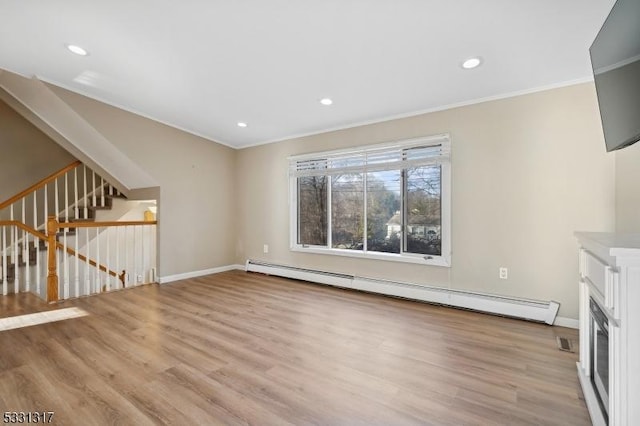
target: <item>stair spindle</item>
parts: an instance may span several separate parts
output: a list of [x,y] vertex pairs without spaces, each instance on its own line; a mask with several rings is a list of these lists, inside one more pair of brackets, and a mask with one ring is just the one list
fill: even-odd
[[[63,258],[60,258],[64,256],[64,252],[58,249],[57,245],[55,245],[56,257],[56,270],[58,278],[57,283],[58,284],[57,288],[58,296],[64,295],[61,287],[64,287],[64,281],[60,279],[60,276],[64,274],[64,270],[60,267],[64,262]],[[63,229],[63,233],[65,228],[60,228],[57,230]],[[62,256],[58,255],[62,253]],[[64,301],[64,296],[63,298]]]
[[58,178],[56,178],[54,184],[54,212],[56,220],[59,221],[59,195]]
[[[105,230],[106,244],[106,258],[105,265],[107,269],[107,271],[111,270],[110,265],[111,254],[110,253],[110,228],[106,228]],[[111,275],[107,272],[106,275],[106,291],[111,291]]]
[[86,249],[85,272],[85,295],[90,295],[91,293],[90,265],[89,259],[90,259],[89,233],[89,228],[85,228],[85,245]]
[[[124,252],[125,250],[124,256],[125,270],[132,270],[129,267],[128,260],[129,262],[128,247],[127,238],[128,230],[128,226],[125,226],[124,229]],[[127,275],[125,275],[125,281],[123,287],[127,288],[126,287],[129,282]]]
[[15,227],[12,233],[13,237],[13,252],[12,259],[14,266],[14,293],[18,294],[20,290],[19,287],[19,278],[20,274],[19,265],[19,247],[18,245],[19,231],[17,227]]
[[76,220],[79,219],[79,211],[78,184],[78,168],[77,166],[74,170],[74,201],[75,199],[74,206],[74,216]]
[[69,203],[68,182],[68,173],[65,173],[64,178],[64,186],[65,206],[65,222],[69,223]]
[[[10,235],[9,245],[9,249],[11,252],[11,263],[15,264],[16,254],[15,252],[14,254],[14,229],[10,227],[9,237]],[[10,207],[10,220],[13,221],[14,219],[14,208],[12,204]],[[15,277],[15,272],[17,269],[14,265],[14,279]]]
[[7,277],[8,279],[7,262],[7,244],[6,227],[2,225],[2,294],[7,296],[8,292],[8,284]]
[[86,165],[83,165],[83,183],[84,195],[83,199],[84,207],[84,218],[88,218],[88,197],[87,176],[87,169]]
[[35,270],[36,276],[35,280],[36,290],[36,294],[40,296],[41,294],[41,283],[40,252],[39,247],[40,241],[38,238],[34,237],[35,257]]
[[67,250],[68,244],[67,238],[68,228],[64,227],[63,230],[63,251],[62,255],[63,259],[63,266],[62,270],[64,275],[63,281],[63,292],[62,290],[63,299],[65,300],[69,298],[69,271],[68,258],[68,254]]
[[142,226],[141,229],[141,259],[142,267],[141,265],[142,273],[142,284],[146,284],[147,268],[146,270],[147,266],[145,255],[145,242],[147,241],[145,237],[145,230],[148,226]]
[[[118,274],[120,274],[120,239],[119,235],[120,233],[120,229],[118,226],[115,231],[116,237],[115,239],[116,253],[115,257],[116,261],[116,269],[115,269]],[[116,281],[116,285],[120,286],[120,282]],[[124,287],[124,283],[122,283],[123,288]]]
[[[75,288],[74,296],[79,298],[80,294],[80,257],[75,255],[74,283],[74,290]],[[81,228],[77,228],[79,229],[76,229],[76,242],[80,242],[80,234]],[[79,246],[79,244],[75,245]]]
[[101,285],[100,266],[99,268],[100,262],[100,232],[99,228],[96,228],[95,243],[96,241],[96,262],[98,266],[95,269],[95,287],[96,293],[101,293]]
[[[22,232],[22,248],[21,250],[22,256],[26,263],[25,272],[25,291],[30,291],[30,272],[29,241],[29,235],[24,229]],[[27,223],[26,218],[26,197],[23,196],[21,205],[22,213],[22,223],[25,224]]]
[[132,248],[133,254],[132,252],[133,262],[133,286],[137,286],[138,284],[138,270],[137,265],[138,267],[136,248],[136,227],[135,225],[132,229],[133,236],[132,239]]
[[[36,293],[40,296],[40,280],[39,257],[39,239],[34,236],[33,240],[35,260],[35,268],[36,278],[35,276]],[[38,229],[37,220],[38,215],[37,212],[37,198],[38,192],[34,190],[33,197],[33,229]]]
[[46,230],[46,226],[48,219],[48,186],[46,183],[44,186],[44,213],[43,222]]
[[104,207],[105,207],[105,189],[104,184],[105,186],[104,178],[101,177],[101,187],[100,185],[101,191],[101,206]]
[[95,171],[92,170],[92,206],[97,206],[96,191],[96,176]]
[[37,220],[38,216],[37,211],[37,192],[34,192],[33,195],[33,228],[37,230],[38,228]]
[[[21,213],[22,223],[26,223],[26,197],[21,199]],[[23,243],[24,243],[27,233],[23,229],[23,239],[22,237]],[[22,251],[23,257],[25,253],[25,251],[24,244],[23,244]]]

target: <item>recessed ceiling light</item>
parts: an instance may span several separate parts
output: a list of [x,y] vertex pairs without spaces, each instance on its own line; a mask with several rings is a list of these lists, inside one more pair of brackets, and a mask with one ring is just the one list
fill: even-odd
[[466,60],[462,63],[462,67],[466,69],[472,69],[478,67],[482,62],[481,58],[479,57],[473,57]]
[[247,123],[243,122],[238,122],[237,125],[238,127],[245,128],[247,127]]
[[88,52],[83,48],[76,45],[68,44],[67,43],[66,47],[69,51],[80,56],[87,56],[88,54]]
[[333,101],[329,98],[324,98],[320,100],[320,102],[321,104],[327,106],[332,105]]

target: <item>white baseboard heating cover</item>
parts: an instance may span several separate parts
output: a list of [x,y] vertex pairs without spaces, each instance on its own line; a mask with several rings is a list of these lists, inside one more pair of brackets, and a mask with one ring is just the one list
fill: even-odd
[[246,272],[256,272],[345,288],[353,289],[455,307],[541,322],[552,325],[556,317],[560,304],[553,301],[540,301],[488,294],[408,283],[355,276],[349,275],[268,263],[254,260],[246,260]]

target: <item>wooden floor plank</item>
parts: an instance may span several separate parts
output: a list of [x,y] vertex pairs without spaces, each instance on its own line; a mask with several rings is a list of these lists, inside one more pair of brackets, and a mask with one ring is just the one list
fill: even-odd
[[589,418],[575,371],[576,354],[557,350],[556,335],[578,341],[577,331],[257,274],[233,271],[159,286],[152,285],[49,305],[21,295],[0,298],[0,317],[75,306],[90,314],[85,317],[0,332],[0,411],[55,411],[54,423],[86,425],[91,424],[262,424],[301,424],[542,425],[587,425]]
[[45,311],[53,308],[41,299],[35,295],[30,293],[20,293],[16,294],[11,294],[4,296],[0,296],[0,318],[33,313],[38,312]]

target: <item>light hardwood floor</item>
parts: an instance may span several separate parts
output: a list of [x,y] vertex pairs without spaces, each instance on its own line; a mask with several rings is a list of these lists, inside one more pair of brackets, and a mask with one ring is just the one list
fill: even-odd
[[[100,425],[105,424],[213,424],[430,425],[517,425],[589,425],[589,419],[576,376],[576,354],[558,351],[555,339],[557,334],[577,340],[577,331],[244,272],[234,271],[160,286],[154,285],[66,302],[56,307],[79,307],[89,312],[90,316],[0,333],[0,411],[55,411],[54,424]],[[3,312],[24,312],[16,298],[2,303]]]

